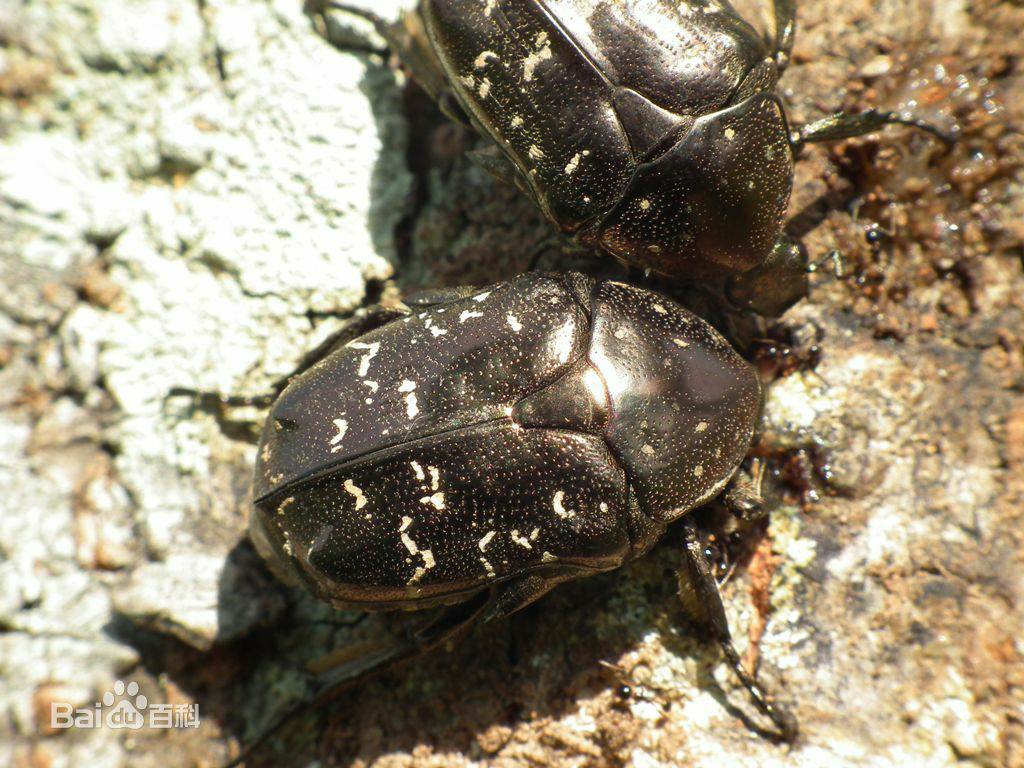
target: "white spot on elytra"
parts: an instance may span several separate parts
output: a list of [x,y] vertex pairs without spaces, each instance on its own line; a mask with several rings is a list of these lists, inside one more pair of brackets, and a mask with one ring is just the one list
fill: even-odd
[[283,515],[286,508],[290,505],[295,502],[295,497],[289,497],[284,499],[281,504],[277,508],[277,514]]
[[704,473],[704,469],[702,465],[697,465],[694,469],[693,473],[695,477],[701,477]]
[[518,115],[514,115],[511,120],[510,124],[512,128],[517,128],[521,127],[524,123],[522,116]]
[[526,549],[532,549],[532,545],[527,537],[520,534],[520,532],[516,529],[511,529],[510,534],[511,538],[514,543]]
[[606,512],[608,511],[608,507],[607,503],[603,502],[599,502],[599,508],[601,512]]
[[736,133],[734,129],[728,126],[724,131],[724,136],[726,140],[731,140],[735,137]]
[[346,419],[333,419],[334,424],[337,429],[337,434],[332,437],[330,443],[332,453],[342,449],[340,443],[343,439],[348,429],[348,423]]
[[484,315],[480,312],[477,312],[468,310],[464,310],[459,317],[459,322],[463,323],[468,319],[481,317]]
[[563,504],[564,496],[565,496],[564,491],[560,490],[554,494],[552,501],[552,506],[555,513],[558,517],[564,519],[572,517],[575,515],[575,511],[566,509]]
[[531,541],[536,541],[538,537],[540,532],[540,528],[534,528],[529,537]]
[[576,153],[565,166],[564,171],[566,175],[572,175],[577,170],[582,159],[582,153]]
[[507,314],[506,319],[507,323],[513,331],[518,332],[522,329],[522,325],[516,317],[511,314]]
[[483,557],[478,558],[486,570],[488,576],[493,578],[496,574],[495,570],[489,561]]
[[447,330],[435,327],[428,328],[434,337],[438,337],[447,334]]
[[439,468],[432,466],[428,466],[428,471],[431,477],[431,489],[435,491],[439,489],[440,473]]
[[411,461],[410,466],[413,470],[417,479],[417,480],[421,481],[425,479],[425,474],[421,465],[416,461]]
[[663,315],[667,314],[667,309],[661,304],[656,303],[652,305],[652,307],[656,313]]
[[682,348],[686,348],[690,346],[689,342],[686,341],[680,338],[673,338],[673,343]]
[[422,578],[425,573],[437,564],[431,550],[427,549],[420,550],[418,545],[406,531],[413,521],[411,517],[403,516],[399,528],[400,538],[410,555],[420,555],[423,561],[423,565],[417,567],[413,575],[407,583],[409,585],[415,584]]
[[491,295],[491,291],[486,291],[476,295],[472,297],[475,302],[479,303],[485,300]]
[[478,69],[484,68],[487,64],[488,60],[492,58],[498,60],[497,54],[490,50],[486,50],[481,52],[474,62],[474,67]]
[[620,340],[625,338],[627,334],[626,328],[620,327],[615,330],[613,334],[615,338]]
[[362,489],[355,485],[351,479],[346,479],[343,486],[346,491],[355,498],[355,509],[358,510],[366,505],[366,498]]
[[707,430],[709,425],[706,421],[701,421],[696,425],[695,430],[698,434]]
[[420,498],[420,503],[432,505],[435,509],[440,510],[445,509],[445,496],[444,492],[436,492],[431,495]]
[[353,341],[347,345],[357,349],[362,349],[367,350],[366,354],[361,357],[359,367],[357,373],[358,377],[364,377],[368,374],[370,365],[373,358],[378,352],[380,347],[380,342],[368,343]]
[[539,161],[543,159],[545,155],[542,149],[536,144],[532,144],[528,149],[528,153],[529,157],[535,161]]
[[640,209],[645,211],[650,209],[651,205],[650,200],[646,198],[642,198],[639,202]]
[[491,83],[488,78],[484,77],[482,79],[478,89],[478,94],[482,99],[486,99],[490,93],[491,87]]
[[557,561],[557,557],[556,557],[547,551],[543,551],[541,558],[541,563],[549,563]]
[[478,542],[478,546],[481,552],[485,552],[487,547],[494,536],[495,536],[496,532],[492,530],[483,536]]
[[528,82],[532,81],[537,66],[542,62],[552,58],[552,52],[548,35],[546,32],[540,32],[535,39],[535,51],[529,54],[523,61],[523,77],[524,81]]
[[475,86],[475,79],[473,75],[469,74],[460,76],[459,81],[467,88],[472,90]]
[[417,397],[414,391],[417,383],[410,380],[404,380],[398,388],[398,392],[407,393],[405,398],[407,417],[412,420],[419,412]]
[[644,444],[641,449],[644,454],[648,456],[653,456],[655,452],[653,447],[648,444]]
[[371,380],[367,380],[362,383],[369,388],[371,393],[375,393],[378,390],[379,386],[378,382]]

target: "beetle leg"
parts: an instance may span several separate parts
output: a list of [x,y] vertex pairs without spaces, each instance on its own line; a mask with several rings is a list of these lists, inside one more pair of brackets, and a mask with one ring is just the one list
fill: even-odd
[[835,113],[791,131],[790,144],[795,155],[805,144],[830,141],[861,136],[878,130],[889,124],[900,124],[926,131],[948,145],[955,143],[958,129],[947,131],[922,119],[916,118],[907,113],[901,113],[873,109],[857,114]]
[[302,357],[293,371],[272,383],[268,392],[255,395],[231,395],[182,387],[172,387],[168,392],[165,399],[173,397],[192,397],[202,410],[217,411],[226,407],[245,407],[268,408],[287,386],[290,380],[312,367],[340,347],[368,332],[408,313],[404,308],[383,307],[378,305],[367,310],[365,314],[352,319],[341,328],[327,337],[323,342]]
[[366,310],[364,314],[352,318],[341,327],[326,338],[316,347],[303,356],[293,371],[275,382],[272,387],[276,394],[280,394],[291,379],[303,373],[327,357],[336,350],[361,336],[409,313],[407,309],[401,306],[393,307],[374,305]]
[[794,742],[798,733],[798,725],[794,716],[779,704],[773,703],[756,679],[743,668],[740,657],[733,645],[720,593],[695,525],[692,521],[684,519],[683,524],[686,571],[686,580],[680,593],[688,613],[704,627],[719,645],[729,665],[748,692],[759,711],[771,720],[777,730],[776,737],[783,741]]
[[447,84],[447,78],[441,65],[428,40],[421,16],[414,10],[404,13],[398,22],[390,22],[373,12],[353,5],[335,0],[311,0],[307,4],[308,9],[326,20],[327,11],[338,11],[361,18],[372,24],[377,34],[383,38],[389,48],[394,52],[416,81],[437,103],[442,112],[452,120],[470,128],[470,121]]
[[764,503],[763,488],[766,466],[760,459],[754,459],[749,476],[742,472],[738,472],[729,489],[722,495],[722,502],[730,514],[743,521],[747,522],[757,520],[765,516],[767,512]]
[[560,583],[578,578],[584,575],[588,575],[593,572],[562,565],[557,572],[552,572],[542,576],[537,574],[527,575],[514,581],[507,582],[496,589],[492,598],[486,607],[481,617],[483,622],[489,622],[512,614],[534,602],[549,592]]
[[823,257],[818,261],[808,264],[806,271],[809,273],[814,273],[826,268],[835,279],[842,279],[845,275],[845,261],[841,252],[836,249],[832,249]]
[[404,297],[403,301],[410,307],[418,310],[441,306],[468,298],[481,292],[480,286],[452,286],[429,289],[423,289]]
[[518,173],[514,165],[496,144],[471,150],[466,153],[472,161],[485,171],[498,182],[512,186],[520,186],[521,182],[517,180]]
[[580,569],[564,567],[560,573],[551,573],[545,576],[531,575],[493,587],[489,593],[484,591],[462,603],[446,608],[433,620],[385,643],[344,648],[310,665],[310,671],[317,675],[317,685],[313,693],[291,706],[224,768],[235,768],[292,719],[325,702],[341,691],[391,666],[416,657],[438,646],[458,641],[479,621],[488,622],[511,614],[538,599],[559,583],[581,576]]
[[492,602],[484,591],[480,596],[444,609],[435,619],[384,644],[373,646],[362,645],[344,649],[311,666],[317,677],[317,684],[313,692],[291,706],[223,768],[235,768],[245,761],[270,738],[294,718],[324,703],[342,691],[376,673],[393,665],[415,657],[441,644],[457,640],[477,621],[481,614]]
[[775,35],[773,55],[779,75],[786,69],[790,61],[795,36],[796,22],[796,0],[774,0],[774,15]]

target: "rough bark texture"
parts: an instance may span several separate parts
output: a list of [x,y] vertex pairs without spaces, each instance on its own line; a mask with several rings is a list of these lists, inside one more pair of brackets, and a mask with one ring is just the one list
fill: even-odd
[[[303,665],[334,648],[380,637],[410,617],[334,613],[274,583],[243,539],[258,410],[207,408],[172,388],[259,393],[348,315],[417,286],[494,282],[537,263],[619,275],[616,266],[550,241],[550,230],[518,192],[492,181],[462,154],[473,138],[449,124],[379,56],[355,50],[371,33],[358,23],[331,24],[332,48],[296,0],[0,0],[0,485],[0,763],[22,766],[215,766],[307,689]],[[677,596],[678,534],[633,567],[562,588],[511,620],[479,631],[459,646],[380,676],[287,728],[256,761],[271,765],[488,766],[1024,766],[1024,188],[1024,78],[1020,58],[1021,5],[993,0],[803,0],[794,63],[782,84],[793,123],[842,108],[911,107],[926,118],[960,121],[963,140],[948,154],[930,138],[904,129],[807,150],[799,161],[791,214],[813,255],[839,248],[848,262],[845,278],[815,277],[810,296],[776,322],[741,329],[740,336],[786,339],[797,352],[820,347],[817,369],[785,363],[770,390],[758,452],[772,467],[780,491],[768,526],[754,527],[731,550],[737,569],[724,589],[738,646],[800,718],[804,734],[794,747],[778,746],[744,726],[745,695],[682,616]],[[91,705],[119,680],[136,681],[150,703],[198,702],[201,728],[168,730],[48,729],[52,701]],[[741,4],[757,20],[766,9],[752,0]],[[373,4],[393,17],[399,2]]]

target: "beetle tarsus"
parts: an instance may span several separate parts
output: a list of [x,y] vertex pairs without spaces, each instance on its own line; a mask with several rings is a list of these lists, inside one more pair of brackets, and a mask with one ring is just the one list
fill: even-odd
[[773,702],[755,678],[743,668],[740,658],[733,645],[720,593],[695,525],[691,520],[683,520],[684,551],[686,555],[686,586],[694,593],[684,603],[692,618],[702,625],[719,645],[728,663],[749,694],[756,708],[773,723],[776,731],[772,736],[780,741],[793,742],[798,734],[798,724],[796,719],[787,709]]
[[845,275],[845,260],[840,251],[836,249],[831,249],[824,257],[817,261],[808,264],[807,269],[807,273],[816,273],[827,267],[830,267],[829,271],[835,279],[842,279]]
[[464,125],[468,125],[469,121],[458,102],[450,93],[443,69],[426,38],[426,34],[419,12],[411,11],[403,14],[398,22],[393,22],[363,8],[334,0],[314,0],[307,7],[308,11],[326,19],[327,11],[337,11],[361,18],[373,25],[376,32],[409,70],[412,76],[435,101],[447,116]]
[[798,722],[793,714],[782,706],[771,701],[764,690],[754,677],[749,674],[744,667],[738,653],[730,640],[719,638],[719,645],[728,663],[737,677],[746,689],[755,705],[765,716],[769,718],[777,730],[775,736],[778,740],[788,743],[792,743],[797,739],[799,732]]
[[773,56],[779,75],[785,70],[790,62],[795,35],[796,25],[796,0],[774,0],[774,16],[775,34]]
[[957,141],[957,129],[947,131],[925,120],[897,112],[871,109],[857,114],[835,113],[793,130],[790,140],[794,153],[799,152],[805,144],[832,141],[861,136],[874,132],[890,124],[904,125],[924,131],[934,136],[949,147]]
[[191,397],[202,410],[218,410],[225,407],[246,407],[267,408],[272,404],[278,395],[277,391],[255,395],[227,395],[219,392],[199,390],[182,387],[172,387],[166,395],[166,399],[174,397]]
[[372,23],[382,37],[387,37],[386,32],[390,27],[390,23],[377,14],[364,8],[346,3],[338,2],[334,0],[323,1],[311,3],[315,11],[321,13],[331,10],[339,11],[360,17]]

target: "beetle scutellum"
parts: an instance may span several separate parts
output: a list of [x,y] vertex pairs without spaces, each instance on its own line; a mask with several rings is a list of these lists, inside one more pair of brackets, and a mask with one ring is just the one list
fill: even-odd
[[[473,156],[495,175],[519,185],[557,228],[634,266],[678,279],[720,279],[764,265],[773,277],[736,287],[738,302],[769,314],[780,309],[805,285],[806,255],[781,232],[792,185],[794,156],[804,144],[862,135],[890,123],[904,123],[949,139],[934,127],[907,115],[876,111],[853,115],[833,115],[791,130],[775,90],[793,47],[796,0],[774,0],[776,32],[768,43],[723,0],[421,0],[417,9],[393,25],[347,3],[328,2],[323,5],[368,17],[448,115],[468,123],[493,143]],[[767,297],[765,287],[781,278],[797,283]]]
[[[795,719],[770,701],[742,667],[732,645],[722,603],[694,524],[685,514],[719,495],[733,478],[748,449],[762,405],[758,375],[709,324],[657,293],[617,282],[593,280],[578,273],[532,273],[483,289],[450,289],[419,296],[331,340],[277,398],[263,429],[255,472],[251,538],[274,572],[285,581],[303,585],[336,607],[375,610],[443,607],[440,617],[401,640],[334,669],[322,682],[327,689],[456,637],[472,623],[504,617],[539,598],[559,583],[615,568],[646,553],[676,519],[681,527],[691,615],[716,639],[760,710],[772,719],[784,740],[795,736]],[[740,483],[725,503],[739,515],[751,512],[751,491]]]

